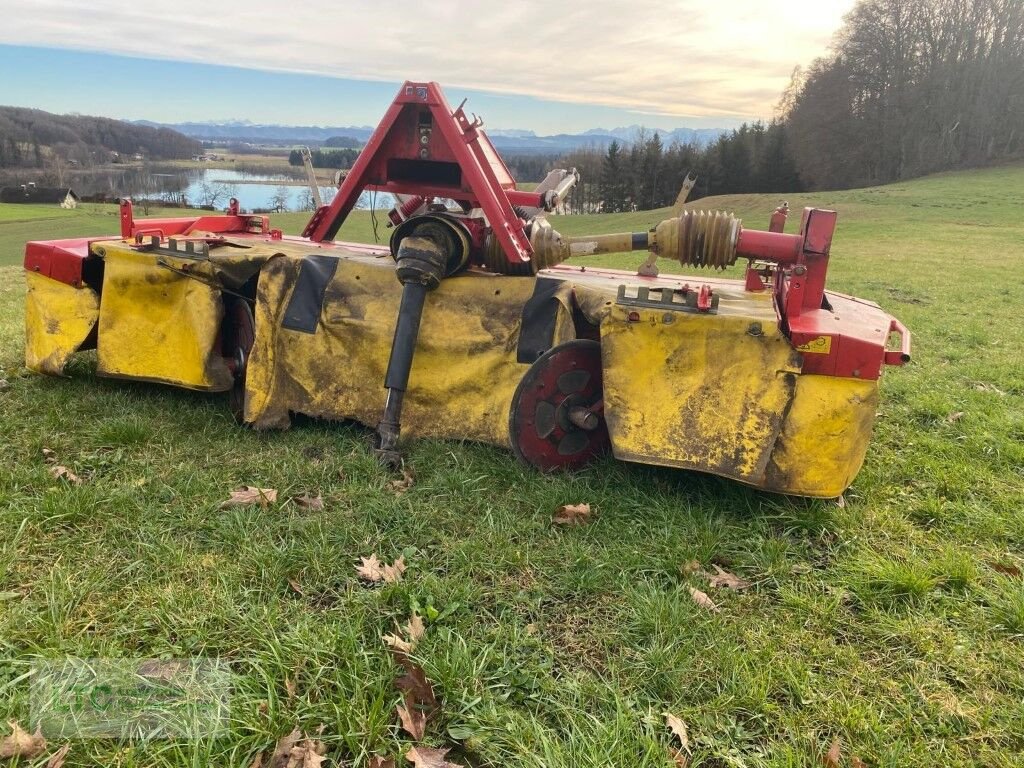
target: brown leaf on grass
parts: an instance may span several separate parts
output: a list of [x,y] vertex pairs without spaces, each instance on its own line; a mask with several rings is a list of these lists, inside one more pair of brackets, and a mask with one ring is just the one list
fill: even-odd
[[403,729],[412,736],[415,741],[421,741],[424,735],[426,724],[426,716],[424,712],[416,706],[416,702],[411,692],[407,691],[403,697],[404,706],[397,706],[396,709]]
[[408,658],[405,657],[399,660],[407,673],[395,681],[395,686],[405,694],[411,694],[416,704],[430,708],[436,707],[437,701],[432,686],[426,677],[423,669]]
[[680,571],[685,577],[701,571],[702,569],[700,562],[696,560],[691,560],[680,565]]
[[263,762],[263,757],[262,753],[258,753],[253,759],[247,768],[262,768]]
[[308,494],[301,495],[292,497],[292,501],[299,507],[313,511],[322,511],[324,508],[324,501],[321,495],[311,496]]
[[690,761],[690,757],[684,750],[669,746],[666,750],[669,758],[677,768],[688,768]]
[[46,742],[38,728],[34,734],[27,733],[16,721],[10,721],[8,725],[12,728],[12,733],[0,740],[0,758],[7,759],[18,757],[28,759],[36,757],[43,753],[46,748]]
[[397,583],[406,569],[404,556],[399,557],[393,564],[389,565],[380,561],[375,553],[368,557],[361,557],[361,565],[355,567],[359,577],[372,583]]
[[841,752],[841,741],[839,737],[836,737],[833,742],[828,752],[822,758],[823,765],[827,768],[840,768]]
[[304,592],[301,586],[296,579],[292,578],[288,578],[288,582],[289,586],[294,592],[300,596],[304,596]]
[[67,756],[72,745],[66,744],[49,758],[46,764],[46,768],[63,768]]
[[284,684],[285,688],[288,698],[293,699],[296,697],[297,690],[297,686],[294,680],[290,676],[285,676]]
[[405,625],[406,632],[411,642],[415,645],[422,638],[425,633],[425,627],[421,617],[417,614],[413,614],[410,620]]
[[221,504],[221,509],[235,506],[239,506],[259,504],[261,506],[265,507],[269,504],[277,501],[277,489],[266,489],[249,486],[244,486],[231,492],[230,497]]
[[395,583],[399,582],[406,569],[404,556],[401,556],[391,565],[384,564],[382,568],[383,576],[384,583]]
[[55,478],[59,480],[64,480],[74,485],[80,485],[82,482],[81,478],[65,466],[59,465],[50,465],[49,470],[50,474]]
[[[279,740],[270,759],[268,768],[321,768],[327,749],[324,742],[314,739],[304,738],[300,730],[296,727],[292,732]],[[262,756],[258,755],[249,768],[259,768],[262,764]]]
[[418,642],[425,633],[425,628],[421,617],[417,614],[413,614],[412,618],[405,624],[404,631],[408,639],[399,634],[391,633],[384,635],[383,639],[386,645],[393,650],[406,655],[411,653],[415,648]]
[[412,472],[403,467],[402,472],[403,478],[390,481],[390,486],[393,492],[397,495],[403,494],[414,484],[415,478]]
[[369,758],[366,764],[367,768],[395,768],[395,760],[391,758],[385,758],[379,755],[374,755]]
[[691,597],[696,605],[704,609],[715,612],[719,611],[718,607],[710,597],[704,592],[692,587],[688,587]]
[[306,739],[294,747],[291,752],[290,760],[286,768],[321,768],[327,749],[325,743],[319,740]]
[[381,563],[375,553],[368,557],[361,557],[361,565],[355,567],[359,577],[367,581],[376,583],[382,581],[384,577]]
[[843,509],[845,508],[847,504],[844,496],[845,495],[841,494],[835,498],[835,503],[838,508]]
[[438,749],[420,746],[410,748],[410,749],[405,755],[406,759],[410,761],[416,768],[462,768],[457,764],[446,761],[445,757],[449,750],[449,748]]
[[709,583],[712,588],[728,588],[737,591],[745,590],[751,587],[751,583],[723,569],[716,564],[712,564],[717,574],[709,575]]
[[680,718],[669,712],[664,713],[666,725],[674,735],[678,738],[683,749],[689,752],[688,730],[686,725]]
[[415,644],[394,633],[388,633],[383,636],[384,643],[390,648],[403,654],[409,654],[414,650]]
[[962,412],[958,412],[950,413],[946,418],[947,423],[954,423],[958,422],[962,419],[965,414],[961,411]]
[[992,561],[988,563],[992,569],[1001,574],[1013,577],[1020,577],[1022,573],[1021,569],[1012,564],[1007,564],[996,561]]
[[866,764],[857,756],[855,755],[851,757],[851,768],[867,768]]
[[268,768],[286,768],[289,762],[292,750],[302,738],[301,731],[296,727],[292,732],[285,736],[281,737],[277,743],[271,757]]
[[553,524],[557,525],[568,526],[577,525],[587,522],[591,516],[591,506],[585,502],[580,504],[570,504],[560,506],[555,512],[552,519]]
[[56,452],[49,448],[45,447],[41,451],[45,464],[55,464],[57,461]]

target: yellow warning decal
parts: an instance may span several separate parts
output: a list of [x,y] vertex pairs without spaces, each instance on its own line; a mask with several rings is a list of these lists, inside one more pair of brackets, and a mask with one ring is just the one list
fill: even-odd
[[798,351],[815,354],[829,354],[831,350],[832,336],[819,336],[795,347]]

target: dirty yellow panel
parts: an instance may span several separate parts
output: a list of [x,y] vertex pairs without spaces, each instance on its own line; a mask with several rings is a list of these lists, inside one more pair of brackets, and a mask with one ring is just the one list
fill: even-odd
[[862,466],[871,435],[878,402],[878,382],[816,375],[803,375],[798,378],[793,404],[789,411],[774,451],[768,473],[767,484],[793,494],[827,498],[838,496],[850,485]]
[[[799,370],[799,358],[774,322],[727,314],[702,314],[616,306],[601,325],[601,335],[606,415],[615,456],[626,460],[706,471],[760,485],[791,400]],[[640,322],[629,322],[628,311],[639,312]]]
[[[256,338],[247,373],[245,419],[258,427],[284,427],[289,423],[289,411],[333,419],[351,419],[373,427],[379,421],[385,402],[384,382],[401,295],[391,259],[343,258],[327,288],[319,325],[314,334],[285,329],[281,323],[298,276],[301,258],[284,254],[270,260],[261,271],[256,308]],[[467,439],[508,446],[508,419],[512,394],[529,365],[516,362],[522,306],[533,293],[534,280],[472,272],[448,279],[427,297],[402,416],[402,435]],[[556,326],[555,344],[575,337],[569,309],[561,308]]]
[[33,371],[53,375],[61,375],[70,356],[81,347],[96,325],[99,312],[99,300],[95,291],[87,287],[78,288],[32,272],[26,272],[27,289],[25,318],[26,336],[25,362],[27,368]]
[[105,243],[102,249],[105,263],[98,336],[98,372],[102,375],[172,384],[196,390],[225,391],[232,386],[232,376],[221,355],[219,331],[223,314],[220,290],[160,266],[156,255]]

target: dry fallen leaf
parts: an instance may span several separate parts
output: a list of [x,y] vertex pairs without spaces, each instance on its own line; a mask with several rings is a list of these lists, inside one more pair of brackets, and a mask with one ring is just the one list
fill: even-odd
[[866,764],[858,756],[854,755],[851,759],[851,768],[867,768]]
[[672,733],[677,736],[683,749],[689,752],[688,730],[686,725],[680,718],[666,711],[664,714],[666,724]]
[[8,723],[12,730],[11,734],[0,741],[0,758],[7,759],[16,757],[28,759],[36,757],[46,750],[46,742],[38,728],[34,735],[29,733],[20,727],[17,722],[12,721]]
[[289,586],[294,592],[300,596],[304,596],[304,592],[297,580],[293,578],[288,578],[288,582]]
[[379,755],[374,755],[368,759],[366,764],[367,768],[395,768],[395,760],[390,758],[385,758]]
[[991,568],[999,573],[1009,576],[1016,577],[1021,576],[1022,572],[1017,566],[1010,564],[1006,564],[998,562],[990,562],[989,564]]
[[418,741],[422,740],[425,732],[426,722],[426,717],[423,711],[417,707],[412,693],[408,691],[403,696],[404,706],[397,706],[397,713],[401,721],[402,727],[405,731],[411,735],[414,740]]
[[406,657],[400,661],[407,673],[395,681],[395,686],[404,693],[411,693],[415,702],[420,705],[432,708],[438,704],[433,689],[422,668]]
[[249,505],[258,504],[264,507],[271,503],[277,502],[277,489],[266,489],[249,486],[244,486],[230,493],[230,498],[221,503],[221,508],[225,508],[233,506]]
[[822,759],[823,764],[828,768],[840,768],[841,750],[841,741],[839,737],[836,737],[833,742],[829,750]]
[[697,560],[692,560],[680,565],[680,571],[685,577],[701,571],[702,570],[701,565]]
[[946,419],[947,423],[955,423],[960,421],[964,417],[964,412],[955,412],[948,415]]
[[295,698],[297,691],[297,687],[295,682],[290,676],[285,676],[284,684],[285,688],[288,698],[292,699]]
[[404,654],[409,654],[414,650],[415,644],[406,640],[400,636],[392,633],[388,633],[383,636],[384,643],[390,648]]
[[46,764],[46,768],[63,768],[67,754],[69,753],[71,746],[70,744],[66,744],[49,758]]
[[727,588],[738,591],[750,588],[751,584],[745,580],[723,569],[716,564],[712,564],[717,574],[709,575],[709,583],[712,588]]
[[293,747],[286,768],[321,768],[327,749],[323,741],[307,739]]
[[586,503],[577,504],[561,505],[555,512],[552,521],[554,524],[568,526],[580,524],[587,522],[590,518],[591,514],[591,506]]
[[688,768],[690,760],[689,756],[684,750],[669,746],[671,747],[665,747],[669,758],[677,768]]
[[840,494],[839,496],[835,498],[835,503],[838,508],[843,509],[846,507],[846,501],[844,495]]
[[57,462],[56,452],[49,448],[45,447],[41,449],[42,451],[43,458],[45,463],[49,464],[53,464]]
[[53,465],[48,468],[50,473],[55,479],[64,480],[74,485],[80,485],[82,482],[81,478],[66,467],[61,465]]
[[403,468],[402,473],[403,477],[399,480],[397,479],[390,482],[390,486],[396,494],[401,494],[406,492],[414,483],[415,478],[410,470]]
[[298,743],[301,738],[301,732],[297,727],[293,731],[279,740],[270,759],[269,768],[285,768],[289,762],[292,748]]
[[444,758],[450,749],[447,748],[437,749],[421,746],[410,748],[405,757],[417,768],[462,768],[456,764],[448,761]]
[[321,495],[311,496],[308,494],[301,494],[303,495],[293,497],[292,500],[297,506],[313,511],[322,511],[324,508],[324,501]]
[[397,583],[401,578],[406,569],[404,556],[400,556],[392,565],[383,564],[382,571],[383,579],[385,583]]
[[694,602],[700,607],[708,610],[717,612],[719,608],[709,596],[702,591],[692,587],[688,587],[689,591]]
[[421,617],[417,614],[413,614],[410,620],[406,623],[405,628],[411,642],[415,645],[422,638],[425,633],[425,627]]
[[258,753],[253,759],[247,768],[262,768],[263,762],[263,757],[262,753]]
[[373,583],[383,582],[388,583],[397,583],[406,569],[404,556],[400,557],[391,565],[381,562],[375,553],[368,557],[361,557],[361,564],[355,567],[360,578]]
[[368,557],[361,557],[361,565],[355,567],[360,578],[372,582],[379,582],[383,580],[383,574],[382,565],[375,553]]

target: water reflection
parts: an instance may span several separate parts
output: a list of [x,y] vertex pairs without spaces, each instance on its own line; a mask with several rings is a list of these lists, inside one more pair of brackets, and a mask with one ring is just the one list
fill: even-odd
[[[145,167],[133,166],[115,170],[81,171],[66,174],[65,183],[83,198],[90,199],[116,200],[121,197],[145,198],[170,204],[196,207],[213,205],[217,209],[225,208],[229,197],[237,198],[242,209],[248,211],[284,209],[290,211],[313,210],[312,192],[302,183],[302,173],[261,173],[215,168],[182,168],[175,166],[152,165]],[[390,209],[395,203],[391,194],[363,192],[356,208]],[[319,187],[324,204],[331,201],[337,189],[333,187]]]

